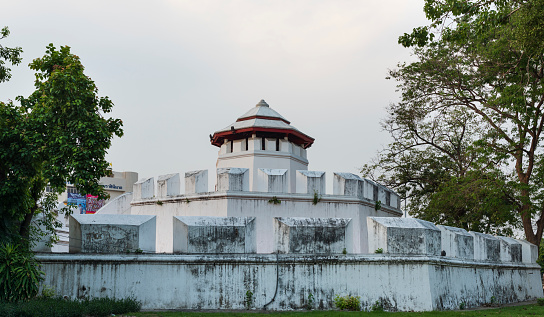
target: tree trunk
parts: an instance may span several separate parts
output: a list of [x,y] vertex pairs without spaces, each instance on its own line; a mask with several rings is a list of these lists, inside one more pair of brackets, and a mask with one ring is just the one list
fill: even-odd
[[34,205],[28,214],[25,215],[24,219],[21,224],[20,227],[19,233],[22,238],[27,241],[30,241],[30,227],[32,219],[34,214],[37,209],[37,205]]

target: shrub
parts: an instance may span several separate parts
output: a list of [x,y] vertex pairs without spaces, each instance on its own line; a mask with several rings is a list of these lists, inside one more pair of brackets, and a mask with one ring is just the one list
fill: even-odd
[[371,305],[371,311],[376,312],[383,312],[384,310],[383,303],[379,302],[381,301],[376,301],[375,304]]
[[19,245],[15,245],[10,243],[2,243],[0,246],[0,301],[9,302],[14,302],[31,299],[37,295],[39,287],[39,283],[43,280],[44,273],[39,269],[39,263],[35,260],[34,255],[30,250]]
[[253,303],[253,292],[251,290],[247,290],[246,293],[244,303],[246,307],[246,308],[248,311],[251,307]]
[[347,295],[342,297],[338,295],[336,295],[334,299],[334,304],[338,309],[343,310],[359,311],[360,309],[360,296],[355,296]]
[[538,298],[537,300],[537,304],[540,306],[544,306],[544,298]]
[[87,316],[100,317],[137,312],[141,310],[141,304],[133,298],[122,299],[100,298],[81,300],[75,300],[58,298],[36,298],[26,302],[10,303],[0,303],[0,317],[31,317],[35,316],[52,317],[82,317]]

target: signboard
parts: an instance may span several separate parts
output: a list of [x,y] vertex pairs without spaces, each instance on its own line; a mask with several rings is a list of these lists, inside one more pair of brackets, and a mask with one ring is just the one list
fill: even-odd
[[94,214],[98,210],[104,205],[104,200],[98,200],[98,196],[88,195],[86,195],[86,214]]
[[69,204],[76,205],[80,214],[85,214],[86,212],[86,198],[85,196],[78,193],[69,193],[71,192],[67,193],[67,203]]

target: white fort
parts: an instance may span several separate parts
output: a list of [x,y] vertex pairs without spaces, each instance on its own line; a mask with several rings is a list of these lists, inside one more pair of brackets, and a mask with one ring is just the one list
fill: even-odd
[[253,307],[260,309],[291,310],[309,306],[308,297],[314,297],[314,308],[332,309],[335,294],[360,296],[362,308],[368,310],[378,302],[388,311],[412,311],[457,309],[461,306],[472,307],[493,303],[507,303],[533,300],[543,296],[537,246],[525,241],[433,224],[423,220],[401,217],[399,196],[389,189],[350,173],[341,172],[333,173],[333,195],[325,194],[325,172],[308,170],[307,151],[314,141],[262,101],[235,122],[211,135],[211,143],[219,148],[216,183],[209,187],[207,170],[184,172],[185,192],[181,193],[181,175],[177,173],[139,180],[134,186],[133,192],[117,197],[93,215],[74,215],[70,217],[70,254],[42,254],[37,256],[46,275],[45,284],[70,297],[136,297],[145,309],[244,309],[248,289],[253,293]]
[[[177,173],[139,180],[135,185],[133,194],[126,194],[103,207],[97,214],[155,215],[157,223],[156,238],[156,252],[167,253],[175,252],[173,240],[174,216],[225,217],[255,217],[257,253],[272,253],[278,251],[274,243],[274,217],[343,218],[350,219],[346,229],[350,234],[346,236],[346,253],[368,253],[367,216],[394,217],[401,216],[399,196],[391,190],[351,173],[339,172],[325,176],[325,172],[308,170],[308,150],[315,140],[291,125],[292,124],[262,100],[234,122],[210,136],[212,145],[219,147],[217,163],[217,183],[209,187],[207,170],[185,172],[185,194],[180,193],[181,174]],[[333,177],[333,195],[327,195],[325,185],[326,176]]]

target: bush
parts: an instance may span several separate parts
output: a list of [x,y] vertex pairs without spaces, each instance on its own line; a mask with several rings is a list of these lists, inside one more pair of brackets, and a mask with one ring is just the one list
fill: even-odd
[[36,298],[26,302],[10,303],[0,303],[0,317],[32,317],[37,316],[50,317],[81,317],[88,316],[101,317],[141,311],[141,304],[133,298],[121,299],[99,298],[80,300],[61,299],[63,298]]
[[537,304],[540,306],[544,306],[544,298],[538,298],[537,300]]
[[359,311],[360,309],[360,296],[353,296],[349,295],[342,297],[338,295],[336,295],[334,299],[334,304],[338,309],[343,310]]
[[19,245],[15,245],[10,243],[2,243],[0,246],[0,301],[7,302],[14,302],[31,299],[37,295],[39,287],[39,283],[43,280],[44,273],[39,269],[39,263],[35,260],[34,255],[30,250]]

